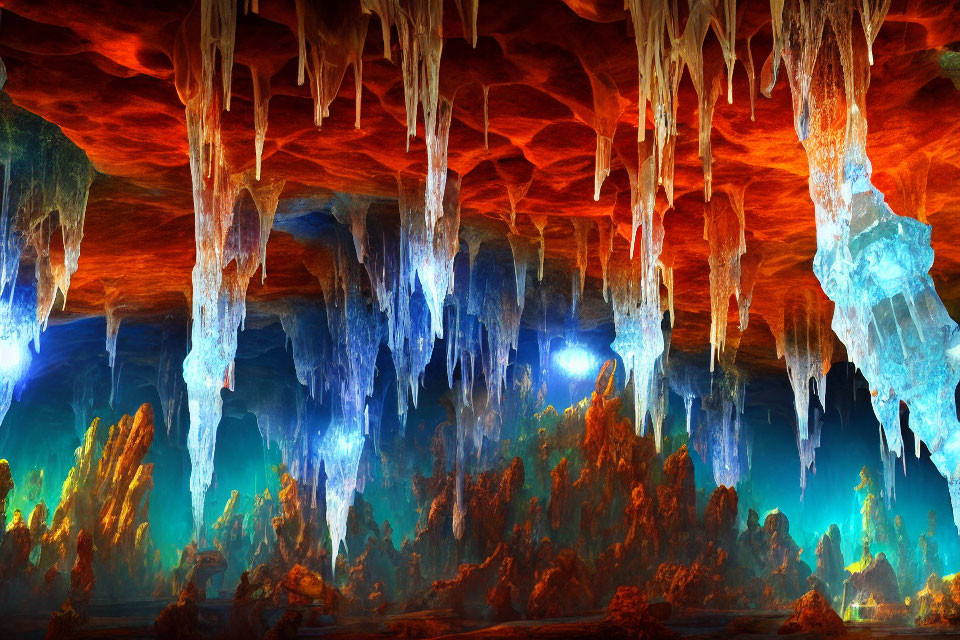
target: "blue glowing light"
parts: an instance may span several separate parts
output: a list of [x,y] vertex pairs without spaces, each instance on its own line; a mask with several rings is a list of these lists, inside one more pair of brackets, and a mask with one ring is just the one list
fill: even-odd
[[598,359],[592,352],[580,345],[570,345],[558,352],[556,356],[556,361],[567,377],[575,379],[585,379],[596,373]]

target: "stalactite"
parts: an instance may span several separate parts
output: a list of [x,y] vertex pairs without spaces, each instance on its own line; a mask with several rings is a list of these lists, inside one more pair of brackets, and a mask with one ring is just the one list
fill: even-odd
[[122,318],[116,312],[116,306],[108,302],[105,306],[106,334],[106,344],[105,348],[108,354],[108,363],[112,372],[115,365],[118,333]]
[[335,218],[342,224],[349,227],[354,243],[357,260],[362,264],[367,254],[367,218],[368,212],[374,200],[372,197],[352,194],[337,194],[334,198],[331,211]]
[[[15,106],[5,94],[0,94],[0,155],[3,167],[2,196],[0,200],[0,345],[4,350],[4,365],[0,374],[0,422],[9,408],[15,392],[29,369],[32,357],[29,345],[32,340],[34,350],[39,350],[40,333],[45,328],[59,290],[65,304],[72,276],[77,271],[89,189],[94,173],[86,155],[63,135],[59,128]],[[63,262],[51,260],[50,241],[54,232],[61,234],[63,250]]]
[[588,261],[588,252],[587,245],[590,226],[588,219],[580,218],[570,218],[574,229],[573,238],[575,250],[575,266],[576,272],[573,277],[571,313],[575,315],[584,290]]
[[873,54],[873,45],[879,32],[881,26],[890,8],[891,0],[861,0],[858,7],[864,32],[866,38],[869,64],[872,66],[874,61]]
[[517,303],[522,316],[524,306],[526,290],[526,278],[528,265],[532,261],[534,254],[534,248],[528,239],[515,233],[508,233],[507,238],[510,245],[513,258],[516,280],[516,289]]
[[741,274],[736,292],[738,305],[738,311],[739,329],[741,333],[747,330],[749,322],[749,313],[756,281],[763,256],[757,251],[751,249],[741,256],[740,264]]
[[914,219],[896,215],[884,201],[884,195],[871,184],[872,168],[866,152],[865,96],[869,80],[868,52],[853,43],[849,10],[830,13],[832,38],[823,35],[824,11],[802,10],[790,4],[784,20],[784,57],[789,75],[797,132],[807,154],[810,173],[810,193],[815,207],[818,247],[813,266],[824,292],[836,304],[832,326],[850,358],[870,384],[873,406],[891,446],[895,441],[893,409],[901,400],[910,408],[910,424],[917,442],[927,442],[931,459],[948,483],[956,522],[960,525],[960,481],[957,476],[960,426],[957,421],[954,393],[960,374],[955,355],[960,348],[960,330],[944,308],[928,273],[933,261],[929,227]]
[[329,116],[329,108],[339,92],[347,67],[352,65],[355,82],[355,126],[359,129],[362,87],[362,51],[368,28],[369,14],[359,2],[343,5],[346,9],[335,4],[328,4],[314,0],[296,0],[298,51],[298,84],[303,85],[305,76],[309,78],[310,89],[314,105],[314,125],[321,129],[323,119]]
[[475,49],[477,44],[477,20],[478,16],[479,0],[456,0],[456,5],[462,21],[464,37]]
[[593,94],[594,116],[594,127],[597,138],[595,164],[594,201],[599,200],[601,186],[610,173],[612,156],[612,145],[618,122],[623,111],[618,90],[615,83],[606,73],[583,66],[589,77]]
[[740,259],[744,252],[743,228],[740,214],[742,203],[737,208],[737,196],[728,194],[729,198],[713,200],[704,204],[704,239],[709,242],[710,250],[709,258],[711,303],[711,326],[710,333],[711,355],[711,371],[714,371],[714,363],[723,352],[726,339],[730,297],[735,294],[740,284],[741,272]]
[[257,67],[250,67],[252,77],[254,110],[255,148],[255,174],[256,180],[260,180],[262,155],[268,126],[268,109],[271,96],[270,87],[270,74]]
[[[657,264],[662,249],[663,237],[662,222],[653,210],[653,194],[649,196],[650,206],[644,208],[643,232],[639,255],[628,260],[615,262],[615,268],[611,270],[610,288],[616,337],[610,348],[621,357],[628,381],[632,379],[634,399],[634,428],[639,435],[645,432],[645,419],[658,398],[656,394],[660,387],[656,378],[658,362],[664,351],[664,339],[661,323],[662,319]],[[652,176],[653,156],[643,161]],[[658,451],[661,445],[658,437],[656,444]]]
[[733,73],[737,58],[736,53],[736,41],[737,13],[736,0],[723,0],[716,3],[718,9],[722,6],[722,16],[714,15],[712,22],[713,29],[721,45],[727,72],[727,104],[733,104]]
[[483,85],[483,117],[484,139],[484,149],[488,151],[489,149],[489,85]]
[[596,218],[596,223],[599,235],[598,254],[601,264],[603,285],[602,290],[604,301],[608,301],[609,279],[609,265],[613,252],[613,241],[614,235],[612,219],[602,218]]
[[542,282],[544,271],[544,264],[545,242],[544,232],[548,220],[547,216],[539,215],[531,215],[530,217],[531,221],[537,229],[539,236],[538,257],[539,261],[538,268],[538,282]]

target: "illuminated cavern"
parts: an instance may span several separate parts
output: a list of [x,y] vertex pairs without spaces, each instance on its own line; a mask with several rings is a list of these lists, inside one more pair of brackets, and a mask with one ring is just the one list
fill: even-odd
[[960,430],[956,403],[960,356],[960,4],[927,0],[176,0],[6,1],[0,2],[0,555],[0,636],[210,638],[379,637],[745,637],[767,634],[960,634]]

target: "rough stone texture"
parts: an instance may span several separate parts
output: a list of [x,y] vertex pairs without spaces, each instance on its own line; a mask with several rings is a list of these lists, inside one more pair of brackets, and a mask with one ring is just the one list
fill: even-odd
[[[85,150],[101,174],[92,187],[79,269],[73,278],[65,314],[101,314],[104,308],[104,279],[117,279],[119,255],[123,256],[123,278],[115,283],[128,315],[186,308],[194,257],[193,220],[183,109],[174,90],[172,56],[178,26],[196,4],[187,0],[165,2],[9,0],[0,27],[0,54],[10,73],[6,88],[16,103],[61,126],[68,137]],[[562,216],[613,216],[622,235],[629,226],[629,184],[622,160],[636,163],[637,55],[622,1],[570,0],[564,5],[493,0],[480,3],[477,49],[466,43],[454,3],[445,2],[441,94],[454,99],[448,165],[462,177],[463,218],[479,223],[509,211],[507,188],[531,182],[517,209],[520,232],[532,238],[536,232],[526,214],[548,214],[547,256],[573,258],[572,227]],[[395,197],[397,170],[426,171],[422,132],[406,154],[402,83],[398,64],[384,60],[379,21],[372,17],[364,49],[361,129],[354,129],[354,91],[350,71],[319,133],[313,125],[309,87],[296,85],[296,21],[293,3],[263,2],[259,15],[239,15],[231,111],[224,114],[223,136],[232,161],[241,169],[254,164],[252,86],[248,65],[255,63],[270,71],[272,95],[263,164],[264,175],[287,177],[286,198],[341,191]],[[868,144],[875,181],[898,213],[911,215],[896,176],[930,157],[925,206],[937,255],[932,274],[949,311],[957,312],[960,281],[943,279],[959,267],[960,149],[955,83],[938,65],[939,50],[960,40],[956,2],[918,3],[895,0],[878,36],[867,106],[870,129]],[[757,73],[771,49],[768,3],[747,3],[737,34],[739,61],[733,76],[734,104],[719,100],[713,121],[714,186],[746,183],[747,250],[764,252],[751,309],[752,322],[739,347],[738,363],[762,363],[780,372],[771,336],[761,328],[779,314],[781,293],[815,282],[809,263],[815,250],[814,212],[808,195],[807,164],[794,132],[789,92],[781,82],[770,99],[757,98],[755,121],[751,123],[747,77],[742,63],[748,36]],[[674,263],[677,322],[671,339],[675,346],[702,345],[708,334],[707,245],[702,239],[703,178],[697,152],[697,100],[688,76],[681,81],[676,170],[676,209],[667,213],[665,258]],[[268,250],[269,278],[250,284],[251,306],[291,293],[319,293],[319,286],[304,266],[311,250],[287,232],[274,231]],[[623,107],[614,142],[614,165],[597,202],[593,198],[595,138],[589,67],[608,75]],[[709,32],[703,51],[708,74],[723,65],[719,41]],[[489,85],[489,151],[483,145],[483,85]],[[590,275],[599,275],[599,265],[591,256]],[[620,237],[616,252],[626,252],[626,240]]]
[[813,589],[794,602],[794,611],[790,618],[779,628],[778,633],[782,634],[803,633],[820,633],[829,636],[847,635],[847,631],[842,619],[830,606],[821,593]]

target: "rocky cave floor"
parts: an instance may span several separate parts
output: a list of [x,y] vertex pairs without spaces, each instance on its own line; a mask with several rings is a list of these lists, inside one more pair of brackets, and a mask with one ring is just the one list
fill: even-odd
[[[451,610],[431,610],[380,617],[353,617],[311,616],[311,606],[263,611],[262,618],[268,627],[275,627],[285,612],[301,612],[304,616],[298,631],[288,635],[279,632],[271,638],[325,638],[341,640],[360,640],[401,637],[411,639],[452,638],[648,638],[647,633],[613,628],[606,624],[606,611],[598,611],[593,615],[541,620],[522,620],[500,623],[464,617]],[[715,638],[834,638],[836,634],[802,632],[785,635],[777,632],[790,617],[790,611],[729,610],[690,610],[674,611],[662,625],[678,638],[702,639]],[[87,624],[69,636],[73,638],[158,638],[153,622],[170,601],[158,600],[117,604],[91,604]],[[921,626],[876,622],[845,622],[849,640],[883,638],[960,638],[960,629],[947,626]],[[199,638],[227,638],[232,601],[226,598],[208,600],[199,604]],[[9,614],[0,619],[0,636],[12,640],[45,638],[50,620],[49,614]]]

